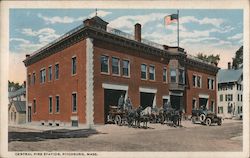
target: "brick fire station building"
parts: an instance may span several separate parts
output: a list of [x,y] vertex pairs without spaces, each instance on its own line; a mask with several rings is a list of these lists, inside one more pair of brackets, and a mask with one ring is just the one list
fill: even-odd
[[109,105],[116,105],[121,94],[125,95],[125,98],[130,97],[134,107],[143,106],[162,107],[164,102],[170,102],[173,107],[184,111],[185,113],[190,114],[192,109],[203,105],[215,112],[217,108],[216,101],[216,76],[218,69],[216,65],[202,61],[189,55],[181,48],[167,46],[148,41],[141,38],[141,24],[135,24],[135,31],[134,35],[127,34],[119,30],[108,27],[108,23],[97,16],[90,19],[86,19],[83,24],[72,30],[53,42],[30,55],[26,55],[24,62],[27,69],[27,80],[28,84],[27,89],[27,121],[42,125],[63,126],[82,126],[91,127],[96,124],[105,124],[106,119],[108,112]]

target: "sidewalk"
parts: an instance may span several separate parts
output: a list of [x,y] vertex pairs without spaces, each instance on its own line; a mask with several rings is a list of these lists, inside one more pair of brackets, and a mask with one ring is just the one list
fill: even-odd
[[[25,123],[27,124],[15,125],[9,125],[9,127],[22,128],[20,129],[30,130],[38,132],[41,132],[55,130],[81,130],[88,129],[85,127],[78,127],[60,126],[62,127],[54,126],[47,126],[37,125],[30,123]],[[181,123],[182,127],[176,127],[179,128],[191,128],[199,126],[203,126],[200,124],[193,124],[191,120],[183,120]],[[154,130],[169,129],[176,128],[174,127],[170,127],[166,125],[161,125],[160,123],[154,124],[148,123],[148,127],[150,127],[154,129]],[[99,130],[105,129],[110,127],[113,126],[118,126],[116,127],[121,129],[125,128],[129,128],[126,126],[119,126],[112,124],[107,124],[103,125],[96,125],[94,128],[94,129]],[[225,119],[223,120],[222,121],[222,125],[226,123],[229,123],[242,122],[242,120],[235,120],[229,119]],[[147,130],[146,128],[145,130]]]

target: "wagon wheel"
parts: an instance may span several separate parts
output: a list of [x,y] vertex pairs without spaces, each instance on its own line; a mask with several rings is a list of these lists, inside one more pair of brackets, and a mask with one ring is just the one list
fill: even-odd
[[120,115],[116,115],[115,118],[115,124],[120,125],[121,125],[122,121],[121,116]]
[[204,122],[206,118],[205,114],[201,114],[199,117],[200,122]]
[[218,120],[217,124],[220,126],[221,126],[222,122],[221,120]]
[[212,122],[211,118],[207,118],[206,121],[205,121],[207,126],[210,126]]

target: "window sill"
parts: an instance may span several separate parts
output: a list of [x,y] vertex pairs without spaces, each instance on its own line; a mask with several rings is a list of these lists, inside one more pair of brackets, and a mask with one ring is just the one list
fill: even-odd
[[121,76],[125,78],[130,78],[130,76],[123,76],[125,75]]
[[72,77],[76,76],[77,74],[76,72],[75,74],[71,74]]
[[118,77],[122,77],[121,76],[120,74],[112,74],[112,76]]
[[100,73],[103,75],[110,75],[110,73],[102,72]]

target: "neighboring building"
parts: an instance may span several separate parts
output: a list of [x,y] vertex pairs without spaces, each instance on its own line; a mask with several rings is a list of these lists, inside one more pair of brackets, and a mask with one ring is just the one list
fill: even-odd
[[29,114],[26,121],[44,125],[61,126],[82,126],[91,127],[95,124],[105,124],[110,105],[116,105],[121,94],[125,95],[125,98],[130,97],[134,107],[143,106],[156,106],[161,107],[164,102],[170,102],[175,109],[183,110],[186,114],[191,114],[192,108],[198,107],[204,105],[216,112],[216,76],[218,69],[216,65],[202,61],[187,54],[182,48],[170,47],[145,40],[141,38],[141,24],[135,24],[135,35],[133,36],[113,28],[107,27],[108,23],[96,16],[92,18],[85,20],[84,24],[67,33],[53,42],[30,55],[27,55],[24,61],[27,71],[27,108]]
[[231,118],[235,117],[238,118],[242,118],[242,114],[243,96],[243,70],[241,69],[232,69],[230,63],[228,63],[228,69],[223,69],[218,71],[218,76],[217,74],[218,80],[218,90],[217,94],[218,106],[218,115],[222,116],[224,118]]
[[9,124],[22,124],[26,122],[26,102],[24,101],[12,101],[10,104],[8,113],[9,115]]
[[26,99],[26,89],[27,88],[23,87],[19,89],[14,91],[10,91],[8,95],[9,101],[10,104],[12,101],[25,101]]

